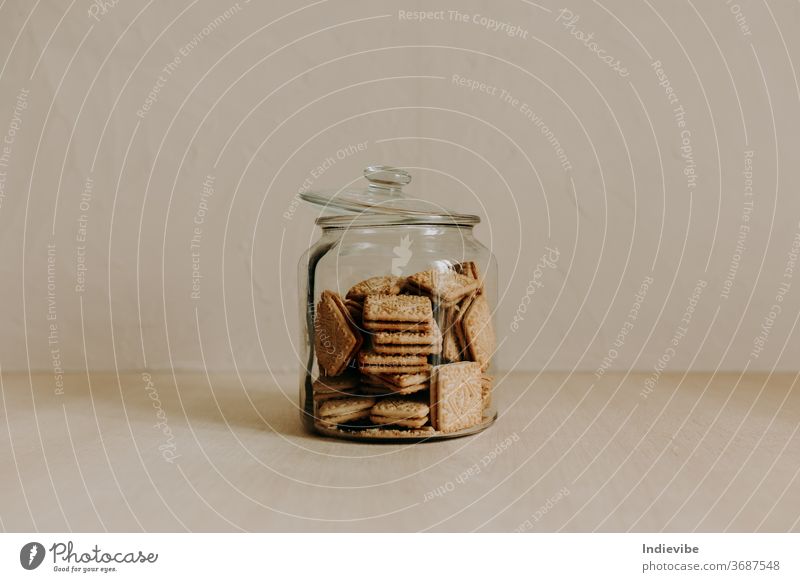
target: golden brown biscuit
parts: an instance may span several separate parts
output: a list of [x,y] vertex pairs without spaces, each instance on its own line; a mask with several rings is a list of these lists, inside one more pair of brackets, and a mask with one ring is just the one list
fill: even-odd
[[369,278],[358,283],[349,290],[346,295],[346,299],[363,302],[368,295],[378,294],[383,295],[395,295],[399,294],[404,282],[404,278],[388,275],[390,276],[378,276]]
[[324,290],[317,305],[314,323],[314,340],[317,359],[322,372],[326,375],[331,377],[340,375],[344,371],[355,354],[363,343],[363,338],[357,329],[353,326],[348,313],[340,297],[335,292]]
[[429,297],[408,295],[370,295],[365,298],[363,313],[364,321],[391,323],[419,323],[424,322],[430,324],[432,320],[432,307]]
[[476,296],[468,308],[462,322],[463,337],[466,344],[467,352],[473,360],[479,363],[483,372],[488,368],[496,347],[496,337],[492,322],[491,308],[484,294]]
[[417,289],[446,304],[450,304],[477,290],[481,284],[473,277],[461,274],[449,269],[430,269],[408,276],[406,285]]
[[475,362],[458,362],[434,367],[431,383],[431,422],[435,429],[445,433],[454,432],[477,425],[482,421],[483,402],[481,384],[481,372],[480,365]]

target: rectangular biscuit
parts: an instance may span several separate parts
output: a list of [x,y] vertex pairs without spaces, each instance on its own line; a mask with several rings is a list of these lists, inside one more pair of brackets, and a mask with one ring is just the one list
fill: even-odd
[[316,307],[313,332],[315,352],[320,369],[323,374],[332,377],[341,375],[347,368],[351,360],[363,343],[363,337],[352,320],[349,312],[338,294],[329,290],[324,290]]
[[431,303],[429,297],[408,295],[368,295],[364,302],[363,315],[364,321],[379,322],[430,322],[433,316]]
[[482,421],[483,402],[482,391],[482,375],[480,365],[475,362],[459,362],[437,366],[434,370],[431,382],[431,419],[433,427],[442,432],[454,432],[477,425]]
[[358,353],[358,363],[361,365],[370,365],[415,366],[419,366],[427,363],[427,357],[420,355],[386,355],[377,353],[373,351],[365,350]]
[[356,420],[369,418],[369,409],[348,413],[336,416],[329,416],[317,419],[317,421],[324,426],[334,427],[336,425]]
[[404,282],[403,278],[391,275],[379,276],[369,278],[360,282],[355,285],[347,292],[346,297],[349,300],[362,301],[369,295],[375,294],[390,295],[395,295],[399,293]]
[[428,333],[416,332],[384,332],[386,331],[377,332],[372,335],[372,341],[374,345],[429,345],[437,343],[441,340],[441,335],[436,333],[439,328],[433,327]]
[[424,292],[444,303],[452,303],[477,290],[481,284],[471,276],[461,274],[449,269],[442,270],[434,269],[429,269],[414,274],[408,277],[406,285]]

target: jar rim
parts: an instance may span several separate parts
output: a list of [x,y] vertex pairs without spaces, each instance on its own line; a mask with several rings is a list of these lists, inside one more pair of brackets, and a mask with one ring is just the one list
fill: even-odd
[[322,216],[316,219],[315,223],[323,228],[369,227],[374,226],[401,226],[405,225],[432,226],[473,226],[480,223],[480,216],[468,214],[412,214],[396,215],[372,213],[363,213],[356,215],[342,215]]

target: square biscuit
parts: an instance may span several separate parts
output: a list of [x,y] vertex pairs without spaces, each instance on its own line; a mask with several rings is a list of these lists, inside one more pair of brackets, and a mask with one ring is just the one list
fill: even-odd
[[346,295],[346,299],[363,302],[368,295],[378,294],[383,295],[395,295],[399,294],[404,282],[404,278],[390,275],[385,276],[378,276],[369,278],[358,283],[350,288]]
[[429,297],[408,295],[368,295],[364,302],[363,317],[365,321],[376,322],[390,322],[394,323],[403,322],[425,322],[430,325],[433,316],[431,303]]
[[319,408],[319,416],[324,419],[328,417],[336,417],[350,414],[365,410],[370,410],[375,403],[374,398],[355,396],[354,397],[324,401]]
[[363,337],[350,319],[350,315],[340,297],[334,291],[324,290],[316,307],[313,335],[316,356],[321,370],[326,376],[333,377],[338,376],[344,372],[352,358],[360,348],[363,342]]
[[438,327],[434,325],[429,332],[389,332],[383,331],[372,334],[372,341],[374,345],[429,345],[437,343],[441,341],[441,334],[438,330]]
[[427,357],[420,355],[389,355],[379,354],[373,351],[365,350],[358,353],[358,363],[361,365],[373,365],[380,366],[384,365],[399,366],[418,366],[427,364]]
[[424,292],[443,303],[450,304],[477,290],[481,284],[471,276],[464,275],[449,269],[429,269],[408,277],[406,285]]
[[319,423],[327,427],[332,427],[336,425],[357,420],[369,418],[369,409],[358,411],[335,416],[327,416],[319,419]]
[[477,362],[459,362],[437,366],[434,370],[431,383],[431,420],[435,429],[445,433],[454,432],[477,425],[482,421],[483,402],[482,393],[482,376],[480,366]]

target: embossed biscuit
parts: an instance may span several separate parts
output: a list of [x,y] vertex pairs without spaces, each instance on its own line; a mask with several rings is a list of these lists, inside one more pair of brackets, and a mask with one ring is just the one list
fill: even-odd
[[427,363],[427,357],[419,355],[388,355],[380,354],[367,350],[359,352],[357,360],[359,364],[375,366],[419,366]]
[[369,295],[365,300],[363,314],[364,320],[374,322],[390,322],[394,323],[403,322],[425,322],[429,324],[432,319],[432,306],[429,298],[424,296],[404,295]]
[[403,419],[428,417],[429,412],[429,406],[422,402],[414,400],[398,398],[387,398],[375,404],[371,410],[371,415]]
[[357,420],[369,418],[369,409],[364,409],[366,410],[357,411],[345,414],[334,416],[329,416],[319,419],[318,422],[325,426],[332,427],[336,425]]
[[438,326],[433,320],[431,331],[424,333],[398,332],[379,332],[372,335],[373,351],[379,354],[390,354],[403,355],[408,354],[433,355],[441,353],[442,343],[442,336]]
[[365,410],[370,410],[375,403],[375,401],[372,397],[355,397],[332,400],[325,401],[319,407],[319,416],[324,419],[328,417],[336,417],[350,414]]
[[415,287],[444,303],[452,303],[478,289],[480,283],[473,277],[461,274],[449,269],[440,270],[436,269],[429,269],[407,277],[407,286]]
[[326,376],[338,376],[346,369],[350,361],[363,343],[362,336],[349,319],[349,315],[340,297],[332,291],[324,290],[317,305],[314,324],[314,340],[317,359],[321,369]]
[[422,428],[428,421],[428,417],[418,418],[411,418],[405,419],[381,416],[372,414],[369,417],[372,423],[382,426],[387,426],[389,425],[406,427],[411,428]]
[[483,372],[488,368],[496,347],[496,337],[491,318],[491,308],[484,294],[480,294],[472,301],[462,321],[463,334],[466,347],[471,359],[479,363]]
[[425,333],[401,332],[377,332],[372,335],[372,340],[374,345],[428,345],[441,341],[441,335],[438,331],[438,327],[433,327],[429,332]]
[[346,294],[347,299],[363,302],[368,295],[378,294],[383,295],[395,295],[399,294],[404,281],[402,277],[390,276],[378,276],[369,278],[354,285]]
[[438,366],[434,369],[431,384],[431,417],[432,425],[438,430],[445,433],[458,431],[479,424],[482,420],[483,404],[481,386],[481,372],[480,365],[475,362],[458,362]]

